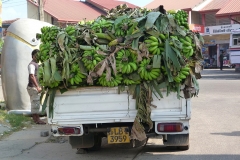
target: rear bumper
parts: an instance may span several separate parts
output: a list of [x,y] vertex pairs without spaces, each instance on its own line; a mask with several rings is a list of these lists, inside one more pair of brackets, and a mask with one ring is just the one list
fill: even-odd
[[[99,124],[101,123],[95,124],[89,124],[71,125],[66,125],[68,124],[62,125],[52,125],[52,131],[54,136],[81,136],[85,134],[92,133],[102,133],[106,135],[110,130],[111,127],[128,127],[130,132],[133,125],[133,122],[124,122],[120,123],[105,123]],[[145,129],[147,137],[150,137],[158,135],[170,135],[175,134],[173,135],[180,134],[189,134],[189,128],[190,128],[189,124],[189,120],[178,120],[174,121],[168,120],[163,121],[153,122],[154,124],[153,128],[150,131],[148,127],[149,126],[145,126]],[[183,130],[179,132],[159,132],[157,128],[158,123],[181,123],[183,127]],[[69,135],[61,134],[58,132],[58,128],[62,128],[64,127],[73,127],[80,128],[80,134],[73,134]]]

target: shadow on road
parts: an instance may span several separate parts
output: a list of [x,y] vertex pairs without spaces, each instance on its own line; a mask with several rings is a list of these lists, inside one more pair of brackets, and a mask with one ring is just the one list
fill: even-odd
[[214,154],[204,155],[180,155],[164,154],[150,153],[146,153],[142,155],[141,156],[141,157],[134,158],[137,160],[145,160],[149,157],[151,157],[151,160],[167,159],[176,160],[238,160],[240,159],[240,155],[223,154],[219,154],[215,155]]
[[219,69],[205,69],[201,72],[202,78],[203,79],[209,79],[207,80],[211,79],[226,80],[234,80],[239,79],[240,81],[240,74],[239,72],[235,72],[235,69],[223,69],[222,71]]
[[217,133],[210,133],[214,135],[219,135],[232,136],[238,136],[236,137],[240,136],[240,131],[233,131],[235,132],[231,132],[227,133],[229,132]]

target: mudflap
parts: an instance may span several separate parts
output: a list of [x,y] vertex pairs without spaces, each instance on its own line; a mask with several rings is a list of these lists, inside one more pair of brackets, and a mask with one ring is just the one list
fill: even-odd
[[73,149],[78,148],[90,148],[94,146],[94,135],[93,133],[89,133],[89,134],[81,136],[70,136],[69,138],[69,142]]
[[165,146],[189,146],[189,134],[180,134],[170,135],[168,134],[166,138],[167,139],[163,139],[163,142]]

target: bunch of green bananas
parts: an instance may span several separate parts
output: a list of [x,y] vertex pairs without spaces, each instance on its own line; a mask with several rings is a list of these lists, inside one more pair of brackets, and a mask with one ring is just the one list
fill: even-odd
[[86,79],[86,76],[85,75],[81,73],[78,63],[73,63],[71,66],[70,72],[70,76],[71,78],[67,81],[69,81],[71,85],[77,85],[82,82],[85,77]]
[[52,81],[49,86],[50,88],[54,88],[58,86],[59,86],[60,82],[58,81]]
[[123,83],[127,85],[139,84],[142,82],[138,80],[139,81],[134,81],[134,80],[127,77],[124,77],[123,79]]
[[127,18],[125,19],[124,19],[119,23],[115,26],[115,31],[114,35],[117,37],[122,37],[126,36],[128,31],[131,27],[133,24],[131,20]]
[[83,20],[82,20],[77,24],[84,25],[90,25],[94,23],[94,21],[92,20],[87,21]]
[[[65,31],[70,39],[72,41],[76,41],[76,28],[74,26],[70,25],[68,25],[65,29]],[[71,42],[68,43],[71,44]]]
[[160,55],[162,51],[163,52],[165,50],[164,47],[164,43],[159,43],[159,41],[155,36],[151,36],[143,42],[147,43],[146,44],[146,46],[147,46],[150,53],[156,55]]
[[95,33],[98,32],[102,33],[104,28],[108,30],[111,30],[113,25],[113,22],[109,20],[106,20],[102,18],[102,19],[97,20],[93,22],[91,28]]
[[49,53],[51,49],[51,44],[48,42],[44,43],[41,43],[39,47],[40,51],[38,55],[38,60],[42,62],[48,59],[49,57]]
[[82,55],[82,60],[84,64],[85,67],[90,71],[92,71],[98,63],[104,59],[104,56],[100,54],[99,54],[95,51],[99,49],[97,48],[95,49],[89,50],[85,50],[83,56]]
[[40,34],[36,34],[38,35],[37,38],[42,40],[40,41],[43,43],[51,42],[55,42],[56,40],[57,34],[58,34],[60,29],[58,27],[54,26],[49,27],[47,26],[43,26],[45,27],[41,28],[41,36],[40,38]]
[[122,79],[121,75],[117,74],[116,76],[111,76],[109,82],[106,77],[106,73],[103,73],[98,80],[98,82],[101,86],[110,87],[115,87],[119,85],[120,84],[121,84]]
[[133,72],[137,70],[138,66],[137,65],[137,55],[132,51],[128,49],[122,49],[117,52],[116,62],[116,66],[118,71],[124,74],[128,74]]
[[66,33],[70,36],[73,36],[74,35],[76,30],[74,26],[70,25],[68,25],[65,29]]
[[187,36],[183,38],[179,38],[180,42],[182,42],[183,46],[182,52],[184,56],[188,58],[192,56],[194,53],[194,49],[192,48],[196,45],[194,44],[193,43],[191,37]]
[[37,75],[38,79],[39,82],[41,86],[44,86],[43,75],[44,74],[43,71],[44,70],[42,66],[39,66]]
[[190,68],[187,66],[186,66],[182,68],[181,69],[177,76],[175,78],[174,76],[174,81],[178,83],[179,83],[183,80],[186,79],[186,78],[189,74]]
[[181,10],[180,10],[175,14],[174,15],[175,19],[178,25],[182,26],[186,29],[189,29],[188,20],[188,15],[185,11]]
[[158,75],[159,77],[161,73],[160,69],[156,68],[153,68],[152,65],[150,65],[151,60],[149,59],[143,59],[140,64],[140,68],[139,68],[138,72],[141,78],[145,80],[150,80],[150,81],[158,78]]

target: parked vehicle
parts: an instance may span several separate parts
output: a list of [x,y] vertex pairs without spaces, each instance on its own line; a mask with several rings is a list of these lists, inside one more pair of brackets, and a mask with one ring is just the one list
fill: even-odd
[[236,65],[240,65],[240,29],[236,30],[233,30],[231,34],[230,35],[230,42],[229,53],[230,57],[229,58],[231,66],[231,67],[235,67]]

